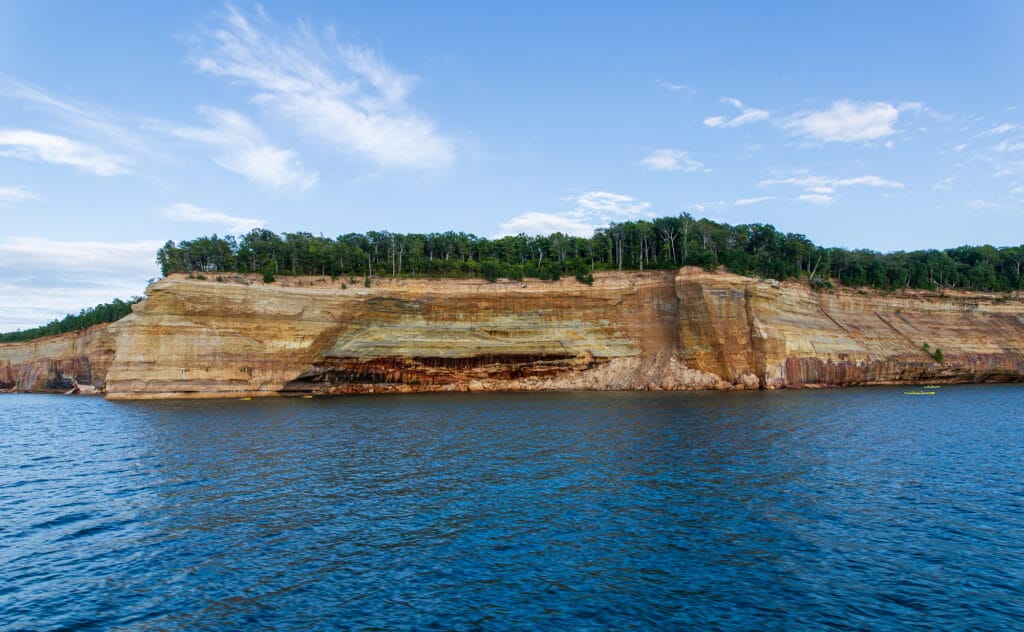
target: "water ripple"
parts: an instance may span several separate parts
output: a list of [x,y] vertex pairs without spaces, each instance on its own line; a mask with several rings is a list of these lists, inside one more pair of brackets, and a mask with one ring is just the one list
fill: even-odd
[[1024,417],[1024,389],[1014,386],[944,388],[935,398],[904,398],[900,389],[728,394],[625,393],[472,395],[117,404],[97,399],[10,395],[0,401],[0,629],[456,629],[571,628],[865,629],[1014,628],[1024,619],[1024,478],[1024,444],[1019,419]]

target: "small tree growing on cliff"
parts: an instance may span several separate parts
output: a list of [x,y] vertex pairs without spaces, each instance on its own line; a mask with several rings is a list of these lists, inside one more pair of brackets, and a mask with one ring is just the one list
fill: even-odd
[[923,343],[922,348],[935,362],[940,363],[944,363],[944,355],[941,348],[935,348],[933,351],[928,343]]
[[500,271],[500,265],[498,261],[494,259],[488,259],[483,262],[481,266],[481,272],[485,279],[490,282],[496,282],[499,277]]

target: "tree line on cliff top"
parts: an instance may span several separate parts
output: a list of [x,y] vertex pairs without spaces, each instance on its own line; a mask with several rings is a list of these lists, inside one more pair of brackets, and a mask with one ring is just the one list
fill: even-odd
[[338,277],[410,276],[550,279],[570,275],[585,283],[592,281],[591,272],[603,270],[656,270],[691,265],[712,269],[721,266],[733,273],[775,279],[804,278],[814,287],[830,287],[833,283],[890,290],[903,288],[1005,291],[1023,288],[1024,247],[961,246],[953,249],[887,253],[819,247],[801,234],[783,233],[766,224],[731,225],[681,214],[673,217],[614,223],[596,230],[590,238],[555,233],[545,236],[516,235],[491,239],[460,232],[405,234],[384,231],[346,234],[333,238],[302,232],[280,234],[258,228],[240,237],[211,235],[176,243],[169,240],[156,254],[163,274],[225,272],[262,273],[267,281],[278,275],[316,275]]
[[126,302],[120,299],[115,299],[109,303],[104,303],[91,308],[82,309],[77,315],[68,315],[61,319],[56,319],[45,325],[25,330],[0,334],[0,343],[29,341],[38,338],[81,330],[97,324],[113,322],[131,313],[131,305],[141,300],[141,297],[135,297]]
[[[772,279],[802,278],[818,289],[838,284],[890,290],[905,288],[937,290],[949,288],[982,291],[1009,291],[1023,288],[1024,247],[961,246],[953,249],[884,253],[817,246],[802,234],[782,233],[767,224],[730,225],[683,214],[672,217],[615,223],[597,230],[588,238],[556,233],[545,236],[516,235],[490,239],[460,232],[409,234],[386,232],[351,233],[332,238],[301,232],[280,234],[258,228],[240,237],[211,235],[176,243],[170,240],[156,253],[163,275],[177,272],[195,274],[235,272],[262,274],[267,282],[277,275],[315,275],[370,279],[378,276],[479,277],[491,280],[533,278],[553,280],[569,274],[585,284],[593,281],[593,271],[674,269],[686,264],[712,269],[722,267],[734,273]],[[126,302],[117,299],[29,330],[0,334],[0,342],[16,342],[83,329],[95,324],[113,322],[130,313],[133,300]]]

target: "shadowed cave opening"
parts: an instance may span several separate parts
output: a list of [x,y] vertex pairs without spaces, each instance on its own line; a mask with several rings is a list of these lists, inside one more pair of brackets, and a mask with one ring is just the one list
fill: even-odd
[[311,367],[297,378],[284,386],[283,392],[305,392],[352,385],[400,385],[430,387],[462,382],[473,379],[513,380],[529,377],[546,377],[569,371],[591,368],[603,364],[606,360],[580,357],[571,353],[553,353],[549,354],[487,354],[465,357],[399,357],[366,359],[356,358],[329,358]]
[[75,383],[88,385],[92,383],[92,374],[89,359],[79,358],[68,363],[60,362],[51,363],[45,379],[42,384],[41,388],[46,390],[63,391],[69,390],[75,387]]

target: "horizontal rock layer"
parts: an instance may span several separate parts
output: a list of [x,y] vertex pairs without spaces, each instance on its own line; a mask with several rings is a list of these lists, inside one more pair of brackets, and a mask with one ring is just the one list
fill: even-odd
[[176,277],[154,284],[133,314],[110,328],[118,340],[118,351],[107,381],[110,397],[241,394],[374,392],[438,390],[554,388],[552,380],[674,345],[677,305],[671,272],[607,276],[590,287],[574,281],[489,283],[477,280],[378,280],[373,287],[343,288],[340,283],[295,279],[272,285],[192,281]]
[[94,326],[82,331],[38,339],[28,342],[0,344],[0,390],[39,392],[65,392],[75,389],[77,385],[104,389],[105,379],[114,357],[116,343],[108,330],[109,326],[105,324]]
[[[845,289],[817,293],[801,283],[761,281],[730,275],[683,269],[676,282],[680,303],[679,345],[684,363],[735,382],[745,374],[755,374],[764,387],[877,384],[929,381],[1016,381],[1024,378],[1024,300],[1019,296],[956,292],[942,293],[914,291],[891,293]],[[942,351],[942,362],[936,361],[938,348]]]
[[[271,285],[241,276],[229,282],[190,280],[177,274],[152,285],[131,316],[78,334],[0,346],[0,387],[22,390],[63,389],[71,380],[104,388],[109,398],[207,397],[291,394],[478,390],[779,388],[931,381],[1009,381],[1024,378],[1024,300],[1016,295],[914,292],[885,293],[850,289],[816,292],[799,282],[777,283],[686,267],[678,272],[597,273],[591,287],[574,281],[375,280],[373,287],[352,287],[320,278],[290,278]],[[931,357],[941,347],[943,363]]]

